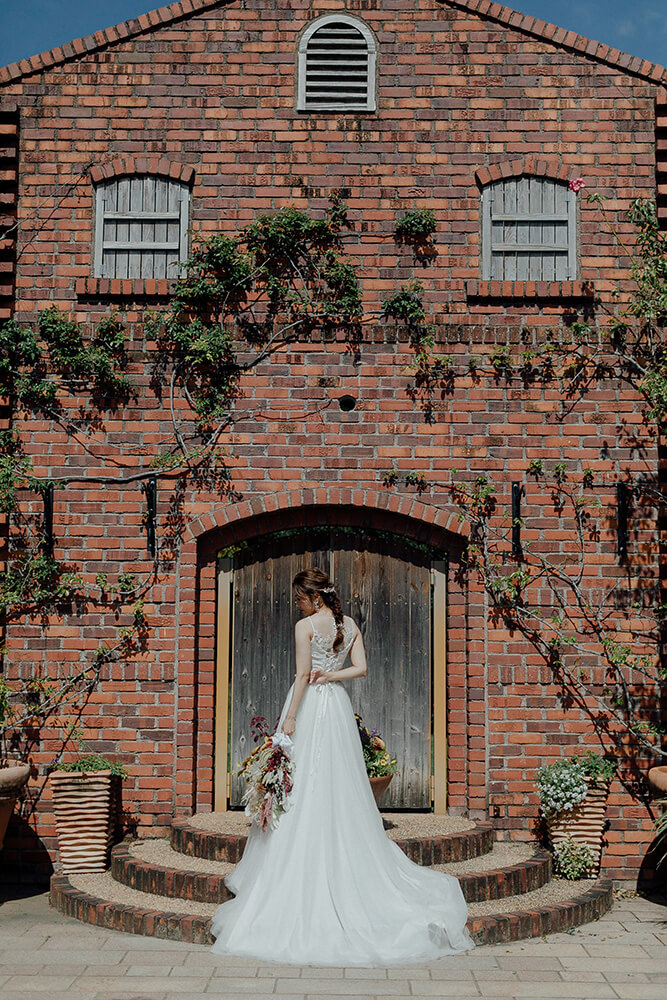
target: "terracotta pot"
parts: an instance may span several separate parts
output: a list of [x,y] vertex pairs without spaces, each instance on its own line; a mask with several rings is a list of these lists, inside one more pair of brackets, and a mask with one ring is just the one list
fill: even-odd
[[648,781],[654,798],[667,798],[667,766],[662,765],[651,768],[648,773]]
[[63,874],[101,872],[107,868],[107,857],[111,840],[111,771],[105,770],[88,773],[53,771],[50,778],[56,821],[58,847]]
[[2,759],[0,763],[0,851],[3,846],[5,833],[18,796],[27,783],[30,775],[30,765],[14,759]]
[[389,774],[381,776],[369,778],[372,790],[376,803],[378,803],[380,798],[387,788],[393,778],[393,774]]
[[592,782],[582,803],[570,810],[564,810],[547,818],[546,822],[552,846],[556,847],[569,837],[575,842],[587,844],[595,853],[596,860],[595,875],[599,870],[607,800],[609,788],[609,782]]

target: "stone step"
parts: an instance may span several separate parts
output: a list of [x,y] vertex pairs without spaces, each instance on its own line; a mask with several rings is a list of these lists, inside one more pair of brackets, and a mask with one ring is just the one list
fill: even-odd
[[[484,822],[476,824],[460,817],[438,816],[431,813],[382,813],[386,833],[413,862],[428,866],[463,861],[488,853],[494,846],[494,830],[492,824]],[[185,819],[172,820],[170,843],[173,850],[188,856],[219,862],[238,863],[244,851],[249,824],[243,812],[201,814]]]
[[[173,850],[165,839],[126,841],[114,847],[111,857],[111,873],[114,880],[139,891],[159,895],[175,901],[184,900],[218,904],[234,897],[224,884],[224,877],[235,869],[233,863],[211,861],[182,854]],[[520,844],[496,844],[490,852],[466,861],[435,865],[431,867],[458,876],[467,902],[495,899],[521,894],[544,886],[551,878],[551,855],[545,850],[536,851],[532,846]]]
[[[119,883],[108,872],[101,875],[54,875],[51,880],[51,904],[64,914],[94,925],[135,934],[199,944],[211,944],[209,928],[215,904],[170,899],[137,891]],[[495,900],[470,904],[469,928],[477,944],[502,943],[564,931],[599,918],[613,905],[613,886],[610,880],[599,879],[579,883],[553,882],[526,894]]]

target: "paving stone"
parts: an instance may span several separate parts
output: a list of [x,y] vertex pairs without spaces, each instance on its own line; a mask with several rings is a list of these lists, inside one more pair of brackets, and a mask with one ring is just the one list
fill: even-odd
[[473,953],[436,961],[428,966],[432,979],[445,979],[455,977],[455,973],[479,969],[489,969],[498,968],[498,959],[491,953],[491,949],[484,949],[484,952],[477,950]]
[[[238,992],[222,992],[215,986],[208,986],[203,995],[208,998],[210,996],[225,996],[231,998],[242,996],[244,1000],[275,1000],[276,994],[255,992],[250,993],[244,992],[240,994]],[[184,996],[181,994],[168,994],[165,1000],[202,1000],[202,995],[188,994]],[[281,1000],[308,1000],[308,997],[304,994],[291,993],[281,994]],[[318,997],[318,1000],[325,1000],[323,998]]]
[[256,973],[257,979],[275,978],[278,976],[285,978],[300,978],[302,974],[302,969],[298,966],[277,964],[273,965],[259,965]]
[[[91,994],[80,991],[75,988],[71,988],[64,992],[58,991],[50,992],[31,990],[23,988],[19,990],[11,989],[6,985],[3,985],[2,994],[2,1000],[25,1000],[30,997],[38,997],[42,998],[48,995],[48,1000],[92,1000]],[[128,996],[123,996],[122,1000],[129,1000]]]
[[[345,978],[352,979],[387,979],[387,970],[380,968],[368,968],[366,969],[358,967],[346,967],[342,970]],[[405,981],[411,977],[405,973],[402,978]],[[310,968],[307,973],[310,977]]]
[[508,981],[515,982],[518,978],[518,974],[511,970],[496,969],[494,970],[478,970],[473,973],[475,980],[479,982],[492,983]]
[[[57,972],[59,968],[67,969],[71,966],[73,957],[76,957],[76,969],[73,975],[78,975],[84,969],[90,966],[110,966],[116,971],[121,968],[122,954],[117,962],[107,956],[95,954],[91,955],[82,954],[77,951],[66,952],[62,949],[54,950],[35,950],[31,955],[33,963],[37,962],[43,967],[48,967],[55,970],[55,975],[66,975],[66,972]],[[23,954],[19,957],[23,959]],[[14,960],[19,961],[18,957]]]
[[489,993],[511,1000],[618,1000],[618,995],[610,985],[605,983],[568,983],[566,989],[562,982],[557,983],[525,982],[514,982],[495,983],[485,984],[481,995],[487,1000]]
[[[388,979],[405,981],[406,977],[411,980],[420,979],[431,979],[431,970],[427,967],[407,967],[405,968],[390,968],[386,970]],[[469,977],[472,974],[468,973]]]
[[3,987],[3,1000],[4,1000],[4,991],[10,992],[23,990],[26,992],[66,992],[75,980],[75,976],[59,977],[51,977],[47,978],[39,976],[31,976],[17,975],[8,977]]
[[[355,981],[346,979],[318,980],[304,975],[298,984],[303,993],[307,995],[323,994],[357,996],[396,995],[405,993],[404,983],[390,981],[386,979],[362,979]],[[276,980],[275,993],[280,994],[293,991],[294,983],[287,981]],[[419,980],[419,989],[430,984],[426,981]]]
[[474,981],[466,982],[455,980],[443,980],[426,982],[421,980],[413,982],[412,995],[420,997],[455,997],[459,1000],[465,997],[474,997],[485,996],[485,985],[480,988]]
[[[564,982],[603,982],[608,981],[608,977],[605,977],[602,972],[579,968],[577,971],[571,970],[563,971],[559,973],[559,978]],[[533,976],[537,975],[534,971]]]
[[88,996],[114,992],[125,1000],[127,994],[145,997],[157,993],[162,993],[166,991],[203,992],[209,981],[208,977],[202,977],[198,980],[194,978],[184,978],[164,976],[155,976],[145,980],[140,977],[136,977],[131,980],[108,977],[89,977],[76,983],[77,987],[84,985],[88,990]]
[[[16,975],[35,975],[41,972],[43,967],[41,964],[31,965],[29,963],[31,956],[34,961],[34,956],[24,955],[26,956],[19,956],[19,961],[0,965],[0,975],[6,980],[8,977]],[[5,949],[4,940],[0,938],[0,943]],[[8,948],[5,953],[12,954]],[[25,960],[25,965],[21,960]]]
[[[258,979],[253,977],[249,979],[238,977],[212,977],[207,986],[213,987],[222,994],[237,994],[245,996],[249,994],[256,995],[273,994],[276,990],[277,981],[269,978]],[[295,992],[295,986],[293,980],[285,980],[285,992]]]
[[541,974],[543,971],[550,970],[560,971],[562,968],[562,964],[559,958],[548,956],[542,956],[538,957],[526,956],[513,955],[509,956],[499,956],[497,960],[499,968],[511,970],[524,970],[537,972]]

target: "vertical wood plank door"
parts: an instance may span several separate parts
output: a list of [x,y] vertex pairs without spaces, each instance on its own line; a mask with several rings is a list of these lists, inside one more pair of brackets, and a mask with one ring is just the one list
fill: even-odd
[[229,752],[231,774],[229,807],[238,807],[246,785],[234,772],[255,746],[249,729],[252,716],[264,715],[273,729],[295,674],[293,633],[298,616],[291,585],[296,572],[316,566],[329,573],[337,588],[344,610],[360,625],[369,665],[367,676],[344,682],[353,706],[369,729],[378,728],[392,756],[396,756],[399,768],[381,802],[384,809],[431,809],[432,674],[431,663],[431,556],[397,537],[363,530],[307,528],[259,538],[235,555],[233,567]]

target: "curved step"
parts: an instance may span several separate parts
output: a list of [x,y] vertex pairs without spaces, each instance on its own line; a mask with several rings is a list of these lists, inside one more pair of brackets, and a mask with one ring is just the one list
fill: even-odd
[[[234,896],[224,884],[224,879],[235,867],[229,862],[200,862],[196,868],[188,857],[167,847],[164,841],[127,841],[114,847],[111,854],[111,874],[115,881],[139,891],[166,897],[171,900],[189,900],[206,903],[221,903]],[[475,859],[483,870],[456,872],[456,865],[433,865],[458,876],[465,897],[468,902],[496,899],[517,895],[534,890],[546,884],[551,876],[551,856],[548,851],[540,850],[516,863],[499,867],[492,851]],[[153,856],[148,859],[140,855],[142,846]],[[500,847],[497,853],[504,857],[508,852]]]
[[[403,836],[399,825],[387,827],[387,833],[413,862],[426,866],[462,861],[488,853],[492,848],[494,840],[494,829],[491,823],[481,822],[466,829],[440,833],[423,833],[417,836]],[[238,819],[230,820],[234,825],[234,830],[210,829],[197,824],[190,819],[176,819],[172,821],[170,841],[172,848],[179,853],[212,861],[237,863],[243,854],[247,837],[240,826]],[[385,826],[392,821],[385,816]],[[225,823],[224,814],[220,815],[221,823]],[[443,824],[449,817],[442,817]]]
[[[157,908],[156,897],[146,897],[146,905],[142,905],[142,894],[120,886],[125,902],[113,900],[113,883],[109,876],[75,876],[78,888],[74,886],[67,876],[56,874],[51,879],[50,904],[64,914],[94,925],[135,934],[199,944],[212,944],[209,929],[213,907],[203,904],[189,903],[190,912],[178,912],[171,909],[171,900],[164,899],[165,908]],[[497,901],[498,911],[475,914],[474,905],[468,925],[477,944],[502,943],[564,931],[596,919],[609,910],[613,903],[613,883],[609,880],[600,879],[574,897],[550,902],[543,888],[522,898],[517,908],[511,909],[506,901]],[[94,892],[87,889],[85,885],[100,886],[107,877],[112,884],[106,895],[98,889]],[[538,895],[540,902],[533,905],[532,895]]]

